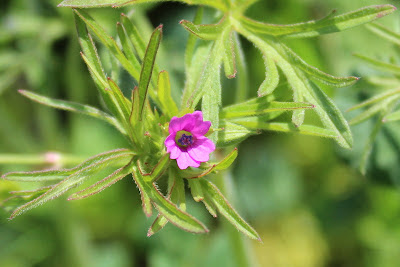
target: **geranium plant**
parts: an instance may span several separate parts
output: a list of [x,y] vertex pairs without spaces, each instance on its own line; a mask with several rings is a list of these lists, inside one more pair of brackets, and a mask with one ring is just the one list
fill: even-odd
[[[36,190],[12,192],[13,196],[1,204],[12,212],[10,219],[74,189],[80,189],[68,196],[69,200],[82,199],[98,193],[131,174],[141,194],[143,212],[150,217],[156,208],[158,215],[148,231],[149,236],[157,232],[170,222],[184,230],[195,233],[206,233],[209,229],[186,210],[185,189],[186,179],[194,200],[203,203],[212,216],[223,215],[241,232],[251,238],[260,240],[259,235],[235,210],[212,180],[221,178],[219,174],[233,163],[238,154],[235,145],[247,138],[264,130],[297,133],[331,138],[344,148],[352,148],[353,140],[349,125],[336,105],[318,85],[323,83],[333,87],[342,87],[352,85],[358,77],[334,77],[308,64],[284,43],[286,39],[314,37],[323,34],[337,32],[369,22],[391,13],[396,9],[392,5],[371,6],[340,15],[334,12],[319,20],[287,25],[275,25],[253,20],[244,15],[246,9],[256,1],[210,0],[180,1],[184,3],[209,6],[217,10],[216,24],[202,24],[203,7],[199,8],[193,22],[183,20],[179,23],[190,32],[185,54],[186,79],[180,104],[172,99],[168,72],[162,69],[155,59],[161,42],[163,28],[162,24],[154,30],[147,45],[140,31],[127,15],[121,13],[121,20],[117,23],[118,41],[110,36],[83,8],[106,6],[117,6],[157,1],[149,0],[128,1],[124,0],[64,0],[60,7],[72,7],[81,48],[81,57],[86,64],[107,110],[102,111],[90,106],[54,99],[28,91],[19,91],[25,96],[42,104],[95,117],[113,125],[129,141],[129,147],[105,152],[89,159],[72,169],[50,170],[30,172],[14,172],[3,175],[3,179],[21,182],[36,182],[41,185]],[[245,62],[240,42],[239,34],[259,48],[265,64],[266,77],[258,89],[258,96],[247,100],[244,93],[248,88]],[[237,79],[237,102],[223,108],[221,102],[221,68],[222,64],[227,79]],[[111,76],[105,72],[92,35],[96,36],[113,57],[115,65]],[[119,72],[123,69],[138,83],[127,96],[123,94],[118,83]],[[306,111],[315,113],[320,120],[320,125],[304,123]],[[292,90],[293,99],[280,96],[280,90]],[[167,189],[159,189],[159,179],[166,179]],[[291,119],[287,120],[283,113],[291,112]],[[197,43],[197,37],[204,40]]]

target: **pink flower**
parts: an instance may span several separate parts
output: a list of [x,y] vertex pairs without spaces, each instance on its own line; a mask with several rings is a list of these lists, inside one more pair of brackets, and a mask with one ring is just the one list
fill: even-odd
[[188,167],[199,167],[202,162],[207,162],[209,159],[209,154],[215,150],[215,144],[209,139],[204,136],[208,131],[211,125],[211,121],[203,121],[203,116],[201,111],[196,111],[193,113],[186,114],[182,117],[173,117],[169,124],[169,135],[164,142],[171,159],[176,159],[179,169],[185,169]]

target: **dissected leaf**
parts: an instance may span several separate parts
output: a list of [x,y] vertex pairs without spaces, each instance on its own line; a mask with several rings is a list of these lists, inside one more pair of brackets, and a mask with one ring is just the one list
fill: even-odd
[[240,216],[233,208],[215,185],[208,181],[204,179],[200,179],[201,184],[205,193],[217,208],[220,213],[227,219],[240,231],[247,236],[254,239],[261,241],[260,237],[254,229],[243,220]]
[[198,233],[203,233],[208,232],[208,229],[200,222],[192,216],[178,208],[174,203],[164,197],[154,184],[145,181],[140,172],[133,167],[135,180],[139,187],[144,191],[158,211],[172,223],[182,229],[189,232]]
[[313,79],[314,78],[319,81],[334,87],[344,87],[349,86],[355,83],[359,78],[351,76],[349,77],[336,77],[329,74],[325,73],[314,67],[308,64],[296,54],[289,48],[287,46],[283,45],[282,45],[290,58],[294,64],[295,64],[306,73],[310,75]]
[[286,102],[278,102],[274,101],[270,102],[262,101],[257,104],[246,104],[246,103],[229,106],[223,109],[221,113],[221,118],[229,119],[232,118],[254,116],[259,116],[268,113],[278,111],[283,111],[301,109],[311,109],[315,107],[314,105],[308,103]]
[[312,37],[324,34],[342,31],[359,25],[364,24],[387,15],[395,11],[396,7],[389,5],[377,5],[373,6],[370,6],[354,11],[340,15],[326,17],[320,20],[288,25],[282,25],[262,23],[245,17],[241,17],[241,22],[245,27],[253,32],[263,34],[277,36],[282,36],[288,38],[297,38]]
[[93,107],[81,104],[68,101],[61,100],[49,98],[35,93],[23,90],[19,90],[18,92],[32,100],[45,105],[62,110],[66,110],[79,113],[100,119],[105,121],[116,127],[120,132],[125,133],[125,129],[121,125],[115,118],[104,112]]
[[96,183],[91,186],[73,194],[69,196],[68,200],[72,200],[81,199],[91,196],[100,192],[126,177],[128,175],[132,172],[133,161],[131,159],[131,162],[124,166],[118,169],[108,176],[102,180]]
[[[91,175],[95,172],[105,168],[111,164],[119,164],[123,165],[132,158],[133,154],[130,150],[116,150],[98,155],[91,160],[93,163],[87,166],[83,163],[79,169],[78,169],[66,178],[54,186],[49,190],[45,193],[41,195],[29,202],[19,207],[14,211],[10,217],[12,219],[17,216],[23,213],[48,201],[58,197],[70,189],[77,186],[82,183],[84,179],[85,179]],[[6,175],[4,178],[8,178]]]
[[234,45],[233,40],[234,31],[232,30],[231,31],[227,31],[223,32],[226,33],[221,37],[224,38],[223,44],[224,46],[223,50],[224,52],[223,58],[225,75],[229,79],[235,78],[237,72],[236,67],[236,60],[235,49]]
[[383,122],[388,122],[399,121],[400,119],[400,111],[396,111],[396,112],[391,113],[387,115],[383,118]]
[[298,127],[297,127],[290,123],[284,122],[265,122],[255,117],[251,117],[249,118],[242,118],[234,120],[235,123],[242,125],[250,129],[257,130],[255,129],[262,130],[266,130],[284,132],[290,132],[303,134],[308,135],[324,137],[331,138],[337,138],[336,132],[333,130],[327,129],[312,125],[306,125],[304,124]]
[[49,170],[26,172],[13,172],[7,173],[2,176],[3,179],[13,181],[28,182],[49,181],[53,181],[62,180],[74,173],[87,168],[91,166],[100,160],[105,159],[117,153],[124,153],[129,150],[123,149],[117,149],[119,150],[114,150],[102,153],[94,156],[85,161],[79,165],[75,167],[70,169],[54,170]]
[[263,96],[271,94],[279,84],[279,75],[278,70],[274,61],[270,56],[267,51],[262,51],[264,52],[263,59],[264,57],[264,62],[266,69],[266,77],[260,86],[258,90],[258,96]]

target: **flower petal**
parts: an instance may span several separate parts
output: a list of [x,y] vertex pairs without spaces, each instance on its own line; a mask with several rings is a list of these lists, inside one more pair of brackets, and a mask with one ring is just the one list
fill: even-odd
[[209,160],[209,154],[215,150],[215,146],[213,142],[209,139],[205,137],[201,138],[196,140],[196,141],[188,150],[189,155],[195,160],[201,162],[205,162]]
[[186,152],[182,152],[180,156],[176,159],[178,166],[181,169],[185,169],[189,167],[196,167],[196,168],[200,166],[200,162],[196,161],[190,157],[188,153]]
[[187,152],[183,152],[178,146],[175,146],[171,148],[170,155],[170,159],[176,159],[180,157],[182,153],[186,153]]
[[195,124],[195,117],[191,114],[185,114],[184,116],[179,118],[177,117],[173,117],[170,122],[169,125],[169,133],[172,134],[182,130],[190,132],[193,128]]
[[203,136],[209,131],[211,124],[211,122],[209,121],[200,122],[196,121],[196,123],[191,132],[195,137],[199,137]]
[[170,134],[166,139],[164,143],[167,149],[167,153],[171,152],[171,149],[176,146],[177,146],[175,140],[176,135],[174,134]]

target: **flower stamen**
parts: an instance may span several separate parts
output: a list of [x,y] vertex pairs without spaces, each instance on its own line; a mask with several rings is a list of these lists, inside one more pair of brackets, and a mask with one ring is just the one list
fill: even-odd
[[193,136],[190,135],[182,134],[181,138],[178,139],[179,146],[180,145],[186,147],[193,144],[194,140],[193,141]]

